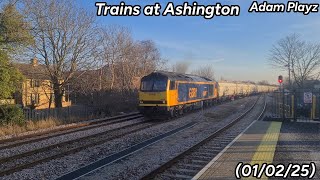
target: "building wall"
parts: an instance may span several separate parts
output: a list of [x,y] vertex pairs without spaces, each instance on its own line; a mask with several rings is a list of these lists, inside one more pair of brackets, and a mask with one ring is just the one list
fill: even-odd
[[[21,97],[20,104],[21,104],[25,107],[31,107],[33,103],[35,105],[35,109],[40,109],[53,108],[55,107],[54,102],[54,94],[51,82],[48,80],[37,80],[27,79],[23,82],[22,87]],[[71,106],[71,101],[66,101],[66,97],[64,95],[63,98],[63,104],[62,102],[63,107]]]

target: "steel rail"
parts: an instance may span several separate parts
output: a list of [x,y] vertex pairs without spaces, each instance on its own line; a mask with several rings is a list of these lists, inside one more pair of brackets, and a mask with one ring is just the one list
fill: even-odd
[[[173,135],[181,131],[194,126],[200,122],[191,122],[191,123],[160,135],[147,140],[137,144],[124,150],[104,158],[94,162],[84,167],[80,168],[76,170],[63,175],[56,179],[61,180],[77,179],[86,175],[96,170],[106,166],[112,163],[118,162],[119,161],[136,152],[141,150],[157,142]],[[259,98],[258,98],[256,102],[243,114],[239,117],[242,117],[250,111],[251,111],[257,102]],[[229,126],[232,124],[231,122]]]
[[86,130],[93,129],[99,127],[106,126],[131,120],[142,117],[142,115],[138,113],[132,113],[127,115],[115,116],[110,118],[106,118],[99,120],[86,123],[81,123],[75,126],[68,127],[55,130],[32,134],[4,140],[0,140],[0,150],[11,148],[22,145],[40,141],[55,137],[56,137],[73,133]]
[[[11,174],[18,171],[35,166],[35,165],[55,159],[60,158],[67,155],[78,152],[84,149],[101,144],[114,139],[122,137],[126,135],[146,129],[157,124],[158,123],[154,123],[150,124],[146,122],[140,122],[128,125],[113,129],[103,132],[71,140],[56,144],[33,150],[29,151],[19,154],[4,158],[0,159],[0,164],[2,164],[16,160],[24,158],[49,151],[55,148],[62,148],[69,145],[73,143],[78,143],[89,138],[99,138],[99,136],[109,136],[111,137],[100,139],[102,140],[93,141],[75,148],[69,149],[65,151],[52,155],[29,162],[10,168],[0,170],[0,177],[6,175]],[[118,134],[112,136],[112,133],[116,133],[121,130],[131,128],[142,124],[147,124],[144,126],[136,128],[138,129],[131,130],[127,132]]]
[[[187,156],[191,153],[195,151],[206,144],[211,141],[224,132],[230,128],[235,124],[245,117],[256,105],[260,98],[260,96],[251,107],[245,112],[233,120],[229,123],[219,129],[210,135],[206,138],[190,148],[181,153],[162,165],[143,177],[142,180],[148,180],[153,179],[159,174],[163,172],[171,167],[175,164],[180,160]],[[263,109],[258,118],[259,119],[261,118],[265,110],[265,104]]]

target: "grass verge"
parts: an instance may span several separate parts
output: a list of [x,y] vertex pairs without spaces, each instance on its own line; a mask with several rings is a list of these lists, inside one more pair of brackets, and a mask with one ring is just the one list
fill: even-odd
[[50,119],[35,121],[27,121],[24,125],[20,126],[16,124],[11,124],[0,126],[0,137],[6,136],[9,135],[17,135],[25,132],[38,130],[42,129],[51,128],[62,124],[61,121],[57,120],[58,119],[48,118]]

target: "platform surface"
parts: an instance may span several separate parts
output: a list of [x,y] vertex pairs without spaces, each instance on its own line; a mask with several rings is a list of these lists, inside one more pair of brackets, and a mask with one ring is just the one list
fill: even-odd
[[[279,138],[279,139],[274,157],[274,164],[282,163],[288,166],[289,163],[308,164],[312,162],[316,164],[316,173],[313,179],[320,179],[320,126],[319,122],[299,122],[295,123],[283,123],[281,128],[281,132]],[[277,179],[282,179],[281,177]],[[288,179],[293,179],[292,177]],[[299,179],[298,177],[294,179]]]
[[244,133],[239,135],[235,141],[228,147],[224,149],[225,151],[216,156],[213,160],[196,175],[193,179],[202,179],[200,180],[209,179],[236,179],[235,174],[235,169],[238,163],[240,162],[253,164],[272,163],[276,149],[282,123],[280,122],[261,121],[257,121],[251,125]]

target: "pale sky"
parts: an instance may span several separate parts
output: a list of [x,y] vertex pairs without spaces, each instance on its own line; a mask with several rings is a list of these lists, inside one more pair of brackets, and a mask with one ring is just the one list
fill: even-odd
[[[147,17],[143,15],[132,17],[122,17],[108,16],[98,17],[98,23],[104,25],[116,24],[127,27],[132,31],[133,37],[137,40],[143,40],[150,39],[154,41],[159,48],[163,57],[169,60],[169,64],[173,64],[178,61],[187,61],[191,63],[190,71],[199,66],[209,64],[213,66],[217,80],[221,77],[231,80],[250,80],[254,81],[267,80],[272,83],[276,83],[278,74],[286,75],[286,72],[281,72],[269,65],[267,60],[269,51],[274,43],[280,39],[292,33],[297,33],[301,35],[303,39],[313,41],[320,41],[320,18],[319,13],[310,14],[306,16],[301,13],[247,13],[252,1],[246,0],[227,0],[217,1],[199,0],[197,4],[214,4],[219,1],[222,4],[235,4],[240,5],[241,9],[240,16],[236,17],[214,17],[213,19],[207,20],[202,17],[175,17],[171,16]],[[170,1],[158,1],[150,0],[138,1],[132,0],[128,1],[124,0],[126,4],[134,5],[138,4],[142,6],[159,2],[164,6]],[[79,5],[96,13],[95,0],[76,0]],[[112,4],[120,4],[119,0],[105,1]],[[185,1],[175,0],[174,4],[181,4]],[[318,0],[304,1],[311,3],[319,3]],[[288,2],[279,0],[271,0],[267,2]]]

